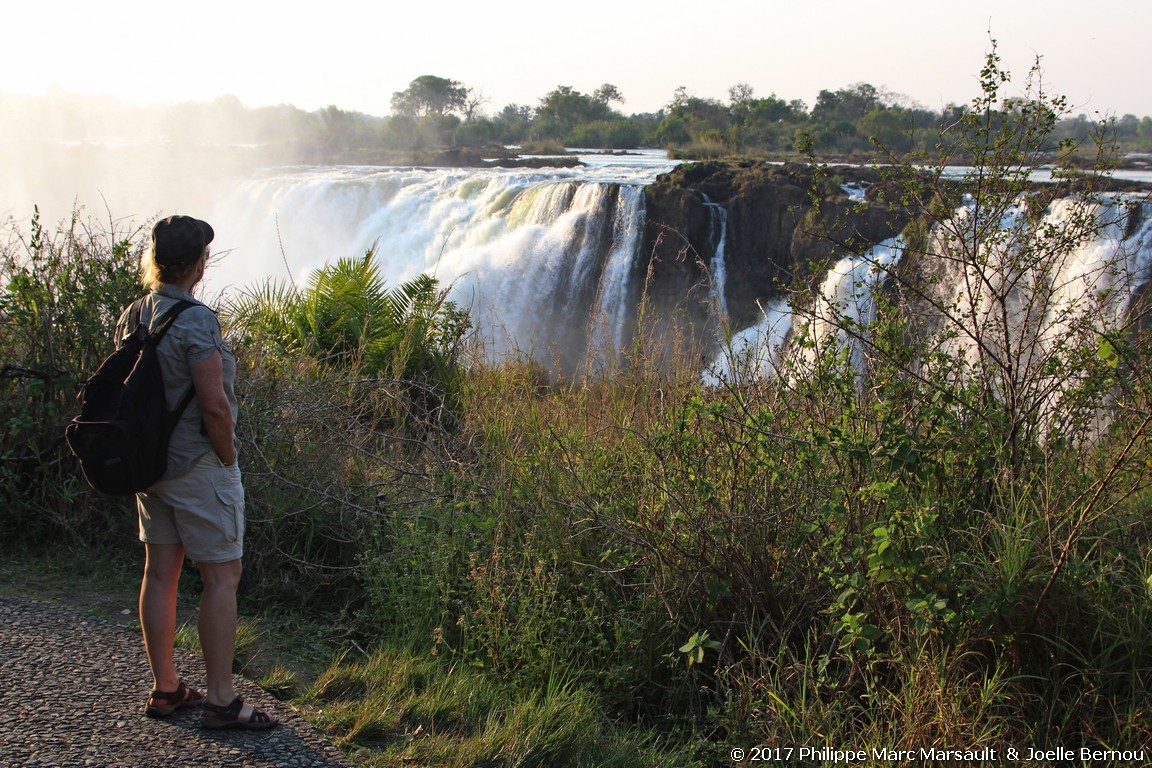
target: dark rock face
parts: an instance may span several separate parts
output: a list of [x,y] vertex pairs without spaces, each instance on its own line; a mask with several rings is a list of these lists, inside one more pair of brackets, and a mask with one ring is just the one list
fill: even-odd
[[[963,182],[929,175],[902,179],[886,178],[874,169],[839,165],[821,170],[808,165],[730,164],[712,162],[686,165],[660,177],[646,189],[647,224],[640,266],[648,309],[656,334],[691,341],[691,349],[706,358],[716,340],[720,316],[709,270],[717,249],[717,217],[726,216],[725,259],[727,316],[733,331],[752,326],[762,318],[761,305],[784,294],[816,288],[837,260],[904,233],[908,247],[883,288],[910,321],[909,334],[930,335],[944,319],[921,289],[947,279],[946,263],[931,257],[926,245],[932,216],[913,201],[942,206],[945,215],[958,204]],[[1134,182],[1074,177],[1061,183],[1037,182],[1029,188],[1041,210],[1057,198],[1081,192],[1130,192],[1147,186]],[[1152,207],[1144,205],[1127,221],[1129,237]],[[1138,292],[1133,306],[1141,308],[1152,302],[1152,290],[1145,285]],[[1139,330],[1152,332],[1152,320],[1142,319]]]
[[[713,216],[720,215],[706,204],[720,205],[727,214],[725,260],[727,275],[725,296],[732,325],[737,328],[754,324],[761,314],[757,303],[791,288],[810,284],[814,275],[822,276],[829,261],[894,236],[912,219],[910,213],[883,202],[884,183],[877,172],[867,168],[836,166],[820,177],[812,166],[798,165],[700,163],[687,165],[658,178],[646,191],[647,225],[642,261],[648,276],[647,294],[655,314],[674,316],[679,326],[701,334],[714,325],[708,267],[716,251]],[[851,184],[868,190],[863,201],[851,199],[842,186]]]

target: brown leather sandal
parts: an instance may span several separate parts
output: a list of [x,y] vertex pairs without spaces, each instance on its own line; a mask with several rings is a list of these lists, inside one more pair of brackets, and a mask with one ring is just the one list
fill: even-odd
[[174,714],[177,710],[199,706],[204,702],[205,694],[197,689],[186,686],[181,680],[176,691],[168,692],[153,690],[150,694],[146,709],[146,715],[155,718],[166,718]]
[[275,716],[254,708],[250,717],[246,720],[239,719],[244,703],[241,697],[237,697],[228,705],[223,707],[204,702],[202,711],[201,726],[206,729],[225,729],[266,730],[274,727],[279,724],[279,720]]

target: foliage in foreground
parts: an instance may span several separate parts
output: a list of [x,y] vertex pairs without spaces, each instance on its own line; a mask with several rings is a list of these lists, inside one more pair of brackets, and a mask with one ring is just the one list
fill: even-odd
[[302,699],[315,720],[353,749],[352,754],[364,766],[423,765],[454,766],[545,766],[564,765],[606,768],[613,766],[668,766],[670,758],[644,734],[613,731],[604,720],[596,696],[555,679],[540,689],[529,691],[512,690],[482,672],[428,655],[426,651],[379,650],[364,660],[335,666],[320,677]]
[[993,52],[982,75],[983,93],[957,131],[981,166],[960,186],[900,170],[915,180],[893,206],[915,206],[925,214],[904,236],[902,269],[874,261],[893,289],[864,314],[815,296],[795,296],[796,333],[773,378],[737,377],[707,389],[691,372],[648,367],[643,335],[626,372],[560,390],[543,387],[530,366],[470,372],[463,429],[416,494],[396,493],[383,501],[378,538],[364,560],[367,593],[377,625],[390,628],[403,617],[438,650],[524,690],[540,690],[558,667],[623,721],[701,738],[696,760],[723,765],[723,743],[904,748],[1042,745],[1151,748],[1149,685],[1152,666],[1147,456],[1152,375],[1138,305],[1129,309],[1124,283],[1095,284],[1087,304],[1067,300],[1076,263],[1093,240],[1124,225],[1125,210],[1093,197],[1090,178],[1066,211],[1027,181],[1064,104],[1038,92],[1006,131],[992,105],[1006,79]]
[[7,500],[4,514],[0,514],[0,537],[9,541],[39,541],[51,535],[68,544],[91,541],[109,528],[120,528],[118,508],[90,494],[64,450],[63,429],[78,409],[76,397],[81,382],[111,350],[112,329],[121,309],[139,294],[137,267],[141,253],[140,228],[85,220],[79,210],[55,227],[44,225],[37,209],[25,230],[11,221],[5,222],[0,264],[0,493]]

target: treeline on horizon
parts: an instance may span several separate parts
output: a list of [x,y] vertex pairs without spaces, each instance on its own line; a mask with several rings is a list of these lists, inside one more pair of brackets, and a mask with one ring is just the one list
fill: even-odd
[[[563,84],[540,98],[537,106],[510,104],[490,113],[484,95],[456,80],[424,74],[393,95],[391,115],[375,116],[331,106],[310,112],[291,105],[247,108],[235,96],[164,106],[130,106],[101,97],[80,96],[59,91],[38,98],[0,94],[0,113],[18,114],[19,120],[7,120],[7,140],[31,139],[79,144],[158,141],[180,146],[240,146],[282,150],[280,155],[303,161],[344,159],[373,152],[413,152],[515,145],[531,152],[557,152],[569,147],[622,151],[645,147],[666,149],[675,157],[700,159],[737,155],[790,156],[801,145],[819,157],[864,156],[878,151],[935,153],[941,136],[971,107],[952,103],[940,110],[928,110],[899,95],[863,82],[834,90],[822,90],[811,108],[804,101],[759,96],[745,83],[730,87],[727,101],[696,96],[680,86],[661,110],[649,113],[624,114],[625,94],[607,82],[588,95]],[[1064,142],[1077,147],[1100,135],[1119,155],[1152,152],[1152,117],[1130,114],[1093,118],[1063,110],[1050,137],[1053,152]],[[1031,106],[1026,99],[1006,99],[998,117],[1007,123]]]

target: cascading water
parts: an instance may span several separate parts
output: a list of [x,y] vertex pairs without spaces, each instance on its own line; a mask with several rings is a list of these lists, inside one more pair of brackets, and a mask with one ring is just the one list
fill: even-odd
[[[933,304],[950,309],[941,350],[965,364],[956,375],[969,371],[989,381],[998,395],[1033,403],[1047,431],[1070,419],[1080,419],[1076,431],[1094,419],[1088,438],[1101,434],[1109,420],[1099,402],[1076,402],[1074,392],[1084,378],[1075,360],[1086,352],[1093,354],[1110,335],[1126,333],[1131,302],[1152,268],[1152,206],[1116,196],[1097,200],[1068,197],[1054,201],[1037,221],[1029,221],[1024,200],[1003,212],[997,230],[984,229],[971,201],[956,212],[953,223],[940,229],[931,242],[944,276],[930,296]],[[971,254],[963,260],[949,256],[957,252]],[[968,238],[974,231],[983,233],[978,242]],[[1093,419],[1082,420],[1086,408]]]
[[792,345],[805,366],[813,366],[819,356],[846,349],[852,367],[860,377],[864,372],[864,359],[863,336],[876,315],[874,295],[890,270],[899,260],[904,248],[902,239],[897,237],[874,246],[861,256],[851,256],[840,259],[831,269],[816,294],[813,306],[807,311],[795,330],[796,334],[808,343]]
[[[1078,332],[1076,319],[1090,318],[1098,321],[1097,332],[1121,327],[1125,321],[1125,314],[1138,288],[1147,280],[1152,261],[1152,215],[1142,215],[1130,236],[1125,234],[1132,216],[1141,214],[1135,209],[1118,199],[1091,206],[1088,213],[1095,218],[1097,235],[1090,241],[1082,243],[1067,256],[1052,284],[1053,299],[1043,322],[1043,340],[1048,347],[1057,342],[1061,336]],[[1073,199],[1064,199],[1054,203],[1051,218],[1055,221],[1065,221],[1077,215],[1076,208],[1086,204]]]
[[772,378],[776,375],[781,351],[792,328],[793,313],[786,299],[779,298],[761,305],[761,319],[759,323],[732,334],[731,338],[721,343],[721,351],[704,372],[702,377],[705,384],[714,385]]
[[812,368],[819,356],[847,349],[850,361],[858,376],[864,373],[863,346],[858,334],[864,334],[875,315],[874,294],[891,268],[897,263],[903,250],[902,239],[894,238],[870,248],[864,255],[844,257],[830,269],[815,296],[812,305],[799,312],[790,307],[786,299],[778,299],[761,308],[763,317],[757,325],[734,334],[703,376],[706,383],[774,376],[778,371],[782,355],[790,353],[801,370]]
[[[372,247],[391,286],[428,271],[451,289],[452,298],[470,310],[495,359],[518,350],[568,371],[607,363],[630,342],[640,288],[637,264],[645,226],[644,187],[670,165],[664,160],[647,164],[539,171],[484,169],[412,169],[361,167],[288,168],[273,170],[235,184],[210,214],[219,236],[213,252],[226,256],[209,274],[206,295],[259,286],[275,276],[295,281],[337,258],[360,255]],[[795,313],[785,302],[762,299],[763,321],[735,333],[706,376],[772,375],[784,359],[802,363],[822,348],[847,349],[859,372],[863,363],[859,343],[839,325],[846,318],[862,333],[871,317],[871,294],[886,270],[899,259],[900,243],[888,242],[859,258],[843,260],[830,270],[812,306]],[[1102,225],[1092,241],[1079,244],[1067,261],[1052,269],[1043,318],[1022,301],[1005,303],[1010,326],[1033,329],[1036,344],[1052,345],[1092,326],[1083,320],[1085,302],[1092,302],[1104,325],[1122,317],[1134,289],[1144,281],[1152,255],[1152,215],[1146,202],[1135,220],[1123,200],[1094,209]],[[977,284],[947,253],[948,240],[937,231],[934,256],[919,262],[939,261],[937,306],[966,325],[963,302],[973,323],[986,313],[979,290],[957,287]],[[726,288],[728,223],[724,207],[704,198],[713,226],[709,287],[719,318],[727,314]],[[1081,208],[1071,200],[1056,202],[1045,221],[1054,227]],[[970,328],[960,327],[952,352],[974,362]],[[1024,221],[1023,207],[1011,211],[992,228],[1009,233]],[[956,232],[978,221],[968,205],[956,213]],[[1040,276],[1003,273],[996,280],[1039,285]],[[807,333],[810,344],[784,344]],[[1002,257],[987,251],[982,257],[987,265]],[[858,199],[864,188],[845,190]]]
[[362,254],[373,247],[389,284],[396,285],[427,271],[451,289],[451,297],[470,310],[494,357],[521,350],[571,371],[580,364],[590,346],[609,357],[627,343],[630,319],[635,305],[634,274],[645,223],[643,185],[618,178],[596,179],[596,175],[459,169],[446,170],[329,168],[289,169],[245,182],[214,213],[217,231],[238,233],[249,246],[227,258],[223,273],[231,285],[208,284],[211,291],[263,283],[279,264],[291,265],[286,277],[295,281],[336,258]]
[[[1027,223],[1024,202],[1003,211],[994,230],[982,223],[970,202],[958,209],[951,222],[935,230],[929,251],[939,266],[938,279],[929,295],[935,305],[947,308],[956,334],[944,348],[973,366],[989,355],[999,358],[1028,354],[1036,359],[1083,333],[1098,335],[1121,326],[1135,291],[1147,278],[1151,261],[1149,208],[1143,212],[1120,198],[1090,201],[1070,197],[1056,200],[1035,224]],[[1140,216],[1138,226],[1129,223],[1132,215]]]
[[855,202],[865,202],[867,191],[871,185],[865,182],[857,182],[855,183],[848,183],[841,185],[841,189],[848,195],[849,199]]
[[[1018,374],[1030,376],[1044,411],[1055,418],[1068,385],[1075,385],[1075,376],[1057,380],[1040,374],[1044,362],[1078,344],[1083,348],[1124,327],[1130,303],[1152,271],[1152,204],[1116,198],[1093,202],[1069,197],[1055,201],[1037,224],[1029,222],[1025,200],[996,212],[997,221],[979,221],[979,213],[970,200],[932,233],[927,259],[921,259],[916,281],[927,297],[913,312],[934,317],[928,324],[940,336],[936,349],[972,368],[992,357],[1001,362],[1012,357]],[[801,371],[809,369],[822,354],[845,352],[858,377],[865,375],[864,344],[875,311],[874,294],[906,248],[899,237],[873,247],[864,255],[843,258],[829,270],[810,306],[794,310],[781,298],[765,306],[760,324],[734,333],[702,377],[710,383],[776,375],[785,356]],[[1067,248],[1069,232],[1075,229],[1088,235]],[[1026,253],[1027,248],[1052,254],[1045,263]],[[982,243],[966,242],[965,235],[980,231]]]
[[713,254],[709,264],[709,273],[714,306],[721,321],[726,324],[728,316],[728,309],[726,295],[727,269],[725,260],[728,220],[727,210],[723,205],[713,202],[706,194],[698,192],[710,216],[710,242]]
[[613,229],[610,249],[605,260],[598,287],[593,316],[594,320],[591,342],[588,346],[593,353],[614,356],[622,351],[629,341],[627,332],[635,303],[632,277],[644,224],[644,197],[642,187],[620,187],[617,191],[616,210],[612,220]]

